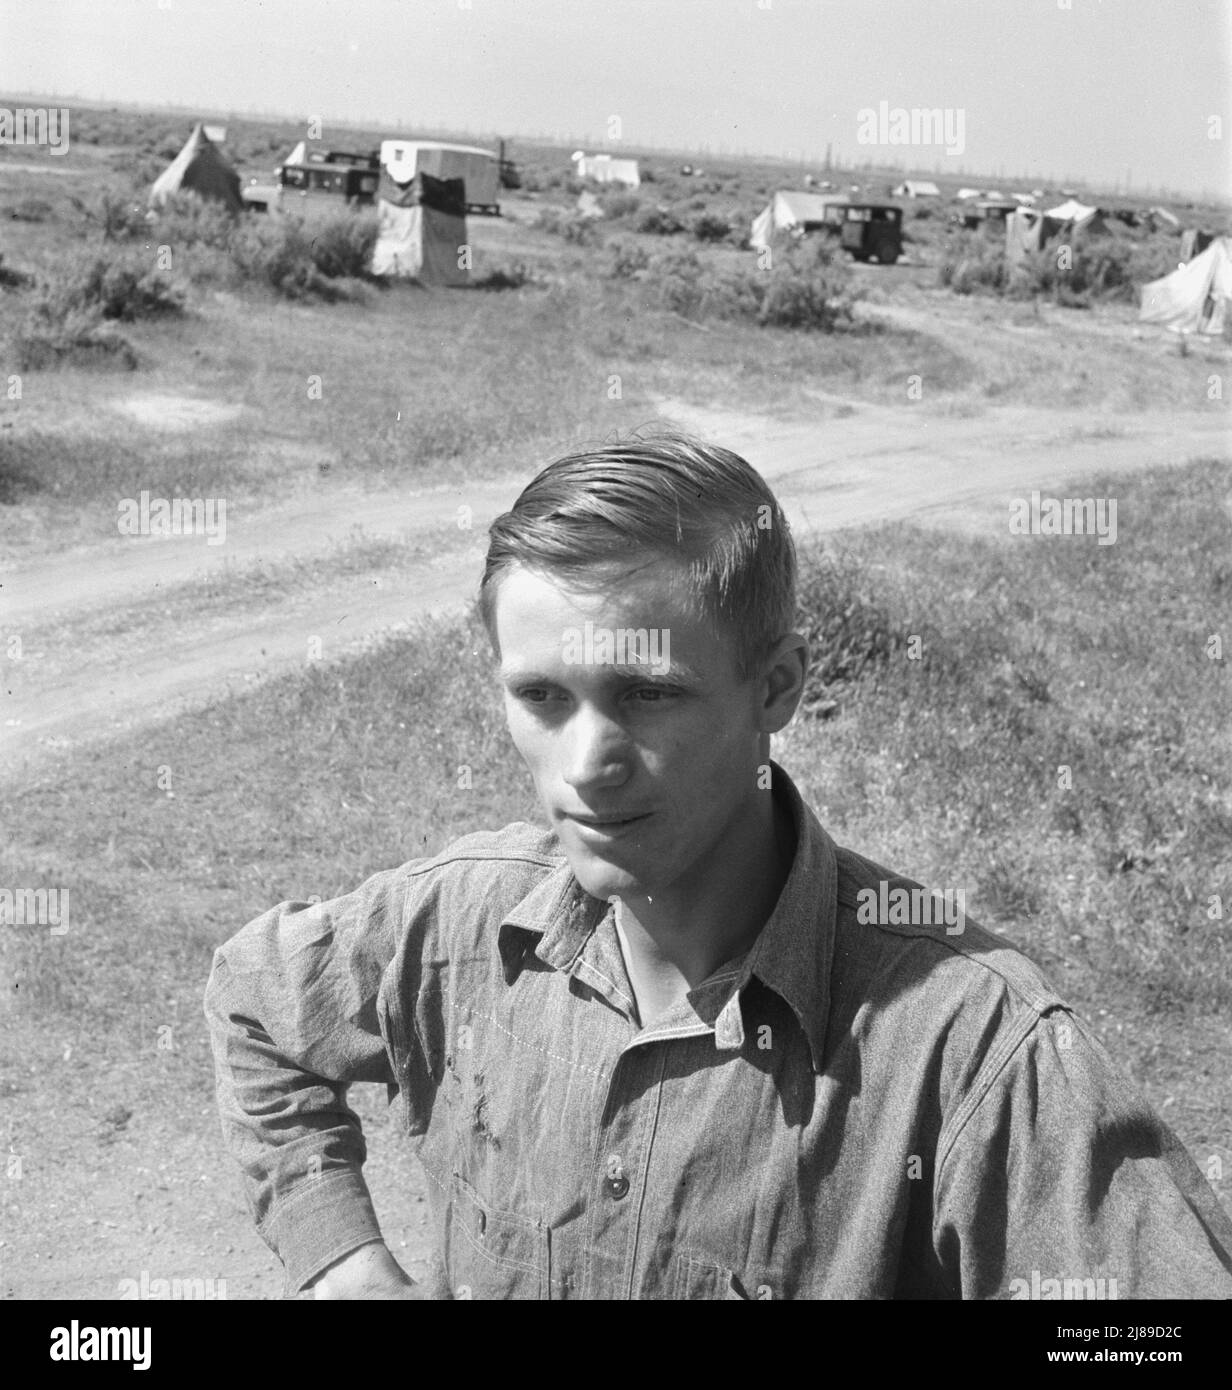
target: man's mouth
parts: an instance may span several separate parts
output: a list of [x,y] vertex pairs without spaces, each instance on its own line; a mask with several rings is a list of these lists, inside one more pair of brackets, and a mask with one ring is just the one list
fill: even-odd
[[566,813],[566,817],[582,830],[600,836],[613,835],[639,824],[648,818],[650,813],[626,813],[582,814]]

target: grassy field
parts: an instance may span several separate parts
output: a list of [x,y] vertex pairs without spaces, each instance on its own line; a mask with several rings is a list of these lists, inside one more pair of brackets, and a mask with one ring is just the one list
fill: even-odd
[[[342,296],[316,286],[299,245],[297,299],[243,268],[270,262],[179,216],[170,271],[151,266],[155,242],[125,212],[188,135],[182,119],[84,112],[58,174],[22,169],[22,150],[0,162],[0,340],[0,541],[7,564],[83,547],[82,592],[94,557],[117,555],[116,499],[152,495],[225,498],[232,516],[306,501],[344,510],[359,492],[430,488],[464,499],[469,482],[515,478],[574,443],[651,422],[671,399],[739,419],[817,422],[818,462],[850,416],[911,412],[922,472],[944,460],[960,421],[997,412],[1012,452],[1014,421],[1057,421],[1056,459],[1084,436],[1118,445],[1146,418],[1226,415],[1227,345],[1135,336],[1133,299],[1114,283],[1075,309],[1041,283],[1023,299],[997,295],[982,277],[988,249],[929,209],[908,209],[909,263],[889,269],[804,253],[774,261],[776,315],[740,241],[770,190],[800,185],[798,167],[726,160],[697,179],[653,157],[637,196],[607,194],[609,217],[580,229],[566,151],[519,147],[527,182],[498,219],[470,219],[476,272],[513,288],[433,292],[326,275]],[[1232,1207],[1231,973],[1232,784],[1227,657],[1232,474],[1226,456],[1082,487],[1120,502],[1116,545],[891,525],[806,544],[802,620],[820,643],[808,708],[775,747],[838,840],[937,887],[964,889],[968,911],[1037,958],[1177,1130],[1223,1199]],[[200,997],[214,947],[274,901],[342,893],[372,871],[436,850],[469,829],[537,817],[529,785],[507,739],[479,625],[449,619],[128,734],[45,755],[0,787],[0,882],[69,888],[71,931],[0,933],[6,989],[0,1023],[0,1137],[23,1171],[3,1192],[4,1295],[113,1296],[117,1279],[171,1264],[230,1279],[233,1296],[275,1296],[271,1260],[252,1234],[218,1136]],[[57,610],[35,634],[53,671],[220,626],[421,571],[424,558],[474,545],[450,525],[410,538],[354,536],[335,549],[162,582],[113,606]],[[377,1096],[361,1092],[379,1206],[414,1272],[421,1250],[420,1187]],[[31,316],[77,298],[56,327],[124,344],[17,370]],[[302,133],[291,123],[231,122],[228,150],[246,175],[265,173]],[[136,270],[116,303],[164,306],[130,320],[84,311],[90,267],[109,257]],[[1146,275],[1175,255],[1175,236],[1121,237],[1127,262]],[[898,173],[845,171],[877,195]],[[344,131],[328,144],[365,149],[381,133]],[[1227,213],[1198,207],[1184,217],[1210,225]]]

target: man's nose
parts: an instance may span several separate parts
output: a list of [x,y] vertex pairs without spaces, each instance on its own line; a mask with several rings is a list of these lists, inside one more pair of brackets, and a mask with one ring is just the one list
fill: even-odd
[[584,794],[590,789],[620,785],[628,778],[630,750],[627,734],[617,721],[590,705],[583,705],[578,708],[570,722],[567,738],[566,762],[563,775],[567,784]]

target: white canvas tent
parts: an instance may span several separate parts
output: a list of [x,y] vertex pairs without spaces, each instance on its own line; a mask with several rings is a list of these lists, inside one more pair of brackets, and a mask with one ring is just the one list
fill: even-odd
[[574,156],[575,171],[577,178],[587,178],[600,183],[615,183],[637,189],[640,185],[640,176],[637,161],[632,159],[620,159],[604,154],[589,156],[579,153]]
[[1071,198],[1053,208],[1046,210],[1046,215],[1060,221],[1074,223],[1076,229],[1081,229],[1089,224],[1096,218],[1098,211],[1096,207],[1082,204]]
[[1217,239],[1200,254],[1165,277],[1144,285],[1141,291],[1140,321],[1159,325],[1179,333],[1223,334],[1228,304],[1232,296],[1232,237],[1225,236]]
[[483,148],[431,141],[399,140],[382,140],[379,157],[381,165],[397,184],[409,183],[419,172],[439,180],[463,179],[467,212],[499,210],[500,172],[498,155]]
[[848,200],[844,195],[825,195],[796,191],[778,191],[763,211],[752,223],[750,245],[757,250],[765,249],[775,238],[796,231],[803,232],[835,222],[835,209],[840,209]]
[[283,167],[296,167],[308,164],[307,147],[306,141],[300,140],[283,162]]
[[940,189],[934,182],[922,180],[905,180],[892,190],[894,196],[910,198],[931,197],[940,197]]

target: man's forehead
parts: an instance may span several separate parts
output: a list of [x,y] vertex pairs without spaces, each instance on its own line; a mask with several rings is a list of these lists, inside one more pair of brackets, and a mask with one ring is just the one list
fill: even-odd
[[583,569],[558,572],[512,564],[502,575],[495,594],[495,612],[499,618],[503,610],[531,613],[537,610],[547,613],[568,607],[589,615],[608,610],[645,612],[647,621],[666,621],[669,616],[683,622],[693,615],[694,601],[688,582],[688,566],[668,556],[633,556],[627,561],[604,561]]

